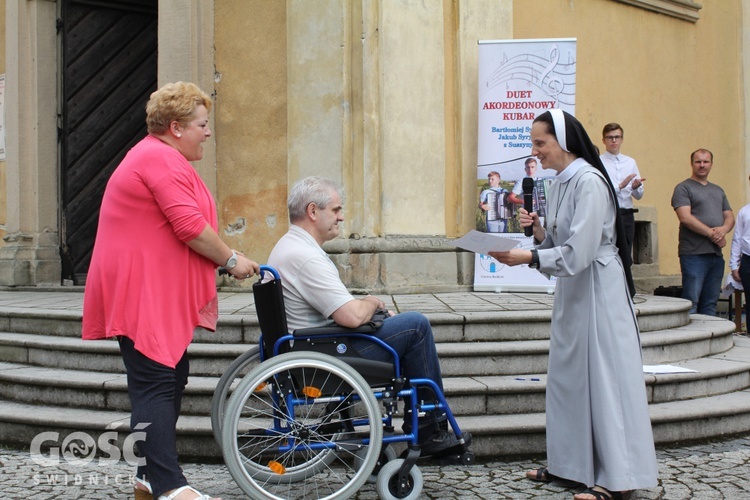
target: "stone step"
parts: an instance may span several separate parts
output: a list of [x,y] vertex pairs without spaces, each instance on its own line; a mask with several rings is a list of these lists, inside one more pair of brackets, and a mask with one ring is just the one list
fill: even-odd
[[[0,332],[0,361],[20,363],[31,365],[74,370],[95,371],[115,373],[124,373],[124,368],[117,341],[113,339],[109,340],[84,341],[79,338],[38,334]],[[194,343],[187,348],[191,358],[191,374],[202,375],[220,376],[232,361],[249,348],[249,344],[206,344]]]
[[[87,341],[65,336],[0,332],[0,362],[24,363],[29,365],[68,369],[120,373],[124,370],[117,342],[113,340]],[[549,340],[463,341],[443,342],[436,343],[444,377],[467,376],[512,375],[546,372],[549,344]],[[708,356],[726,351],[732,347],[734,324],[722,319],[696,315],[690,324],[669,329],[645,332],[641,335],[644,359],[647,364],[665,363]],[[218,344],[194,343],[189,346],[191,375],[219,377],[232,361],[249,348],[249,344]]]
[[[494,293],[459,292],[440,295],[440,300],[434,295],[397,295],[380,297],[390,308],[401,312],[414,310],[423,312],[432,322],[436,342],[535,340],[548,339],[553,296],[544,294]],[[18,291],[13,293],[14,301],[4,300],[0,306],[0,331],[80,338],[82,293]],[[197,328],[194,343],[229,344],[257,344],[260,335],[252,294],[245,292],[221,292],[220,297],[220,318],[216,333]],[[634,302],[641,332],[664,330],[687,325],[690,321],[690,303],[681,299],[648,295],[636,295]],[[19,307],[32,302],[34,307]]]
[[[0,362],[0,398],[21,403],[127,412],[130,408],[125,374],[30,366],[19,363]],[[673,365],[691,369],[696,373],[662,374],[645,374],[645,380],[650,404],[707,397],[744,390],[750,387],[750,339],[737,336],[737,345],[728,351],[708,357],[678,362]],[[547,375],[541,372],[535,374],[445,377],[444,388],[454,413],[458,415],[499,415],[543,412]],[[210,415],[211,401],[218,377],[192,375],[183,397],[183,415]]]
[[[446,395],[463,428],[475,434],[473,449],[478,456],[542,455],[545,449],[544,407],[552,296],[537,294],[455,292],[451,294],[399,295],[381,297],[395,311],[418,310],[424,312],[432,323],[443,370]],[[84,432],[96,437],[112,429],[125,438],[129,420],[129,402],[122,362],[116,341],[80,341],[80,293],[14,292],[3,296],[0,305],[0,441],[26,447],[41,432],[58,432],[60,441],[73,432]],[[735,325],[725,320],[689,314],[689,303],[680,299],[640,295],[635,298],[645,364],[669,363],[698,370],[688,374],[645,375],[656,442],[662,444],[750,431],[750,340],[732,335]],[[257,342],[259,334],[251,293],[220,293],[220,321],[217,333],[198,330],[190,349],[191,373],[178,426],[178,449],[183,456],[194,460],[220,458],[210,427],[210,402],[218,377],[234,358]]]
[[[546,372],[549,348],[549,340],[498,341],[441,343],[437,345],[442,371],[445,376],[469,375],[473,376],[494,375],[513,375]],[[644,360],[646,364],[659,364],[698,358],[724,352],[733,346],[734,323],[717,318],[707,318],[702,316],[694,322],[681,327],[665,330],[643,333],[641,337]]]
[[[740,391],[731,393],[692,400],[674,401],[652,404],[649,407],[655,443],[659,445],[667,445],[747,432],[750,428],[750,391]],[[537,456],[545,454],[545,416],[543,412],[518,415],[468,416],[460,419],[461,428],[472,432],[473,438],[472,450],[478,456]]]
[[722,318],[699,315],[693,315],[689,324],[676,328],[650,331],[641,333],[641,341],[643,356],[645,364],[658,364],[699,358],[727,351],[734,345],[735,324]]
[[[748,432],[750,428],[750,390],[690,400],[656,403],[649,406],[655,442],[658,446]],[[129,412],[124,412],[32,405],[0,399],[0,441],[27,448],[41,432],[56,433],[58,447],[72,433],[85,433],[97,440],[103,432],[118,431],[120,443],[127,434],[129,427]],[[537,456],[545,454],[545,415],[541,411],[536,413],[463,416],[458,418],[462,430],[471,432],[473,436],[472,451],[479,457],[520,456]],[[178,451],[185,460],[221,459],[213,436],[209,417],[193,416],[181,416],[177,422]]]

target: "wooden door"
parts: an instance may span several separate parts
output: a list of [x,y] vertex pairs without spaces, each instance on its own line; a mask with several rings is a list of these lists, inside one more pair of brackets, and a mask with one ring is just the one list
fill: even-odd
[[130,148],[146,134],[145,105],[157,85],[157,0],[103,1],[63,0],[58,28],[62,31],[62,113],[59,132],[61,155],[61,247],[63,279],[72,279],[77,284],[84,284],[93,248],[102,196],[110,175]]

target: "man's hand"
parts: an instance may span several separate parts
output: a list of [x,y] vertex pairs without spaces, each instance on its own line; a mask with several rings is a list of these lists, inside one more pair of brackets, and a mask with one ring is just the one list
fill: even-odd
[[360,326],[371,319],[377,309],[386,309],[384,302],[374,296],[368,295],[364,298],[351,300],[337,309],[331,316],[336,323],[347,328],[355,328]]
[[646,179],[644,178],[637,178],[635,179],[634,179],[631,185],[631,188],[634,190],[638,189],[643,183]]
[[375,297],[371,295],[367,295],[367,296],[360,300],[366,301],[370,301],[375,305],[375,309],[381,309],[385,310],[386,308],[384,302],[376,297]]
[[[726,244],[725,237],[727,232],[723,226],[718,226],[720,227],[715,227],[711,228],[711,233],[709,239],[714,243],[722,247]],[[724,245],[719,243],[724,239]]]
[[741,277],[740,279],[739,269],[734,269],[736,270],[731,270],[731,273],[732,277],[736,282],[741,283]]
[[636,176],[635,174],[631,174],[625,178],[619,185],[619,189],[621,190],[625,188]]

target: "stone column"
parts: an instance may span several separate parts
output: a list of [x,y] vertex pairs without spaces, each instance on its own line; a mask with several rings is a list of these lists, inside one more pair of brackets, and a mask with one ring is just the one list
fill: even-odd
[[323,175],[342,183],[346,192],[343,238],[325,245],[348,287],[377,292],[436,290],[470,286],[473,279],[473,254],[459,252],[445,241],[473,228],[476,209],[477,40],[512,38],[512,2],[508,0],[362,0],[353,2],[338,0],[287,0],[288,77],[288,175],[290,183],[309,175]]
[[[742,88],[744,88],[744,107],[745,115],[743,135],[744,141],[745,174],[750,174],[750,4],[743,2],[741,6],[742,10],[742,36],[741,40],[742,44],[742,77],[744,81]],[[746,200],[750,201],[750,184],[745,183]],[[734,209],[739,211],[739,206]],[[743,175],[743,181],[747,178]]]
[[[159,0],[158,5],[158,85],[179,81],[187,81],[197,84],[204,92],[214,96],[214,2],[203,0]],[[204,155],[202,161],[192,163],[215,197],[217,195],[216,142],[213,137],[204,143]],[[209,126],[214,130],[215,116],[215,109],[211,109]]]
[[57,130],[57,82],[56,3],[51,0],[8,0],[6,6],[6,91],[5,96],[7,169],[6,198],[7,214],[5,244],[0,250],[0,285],[15,286],[49,284],[59,284],[61,277],[59,246],[59,204]]

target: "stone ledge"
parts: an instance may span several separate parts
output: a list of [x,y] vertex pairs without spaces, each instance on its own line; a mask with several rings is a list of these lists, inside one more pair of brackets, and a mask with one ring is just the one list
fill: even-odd
[[695,23],[700,19],[699,10],[702,9],[702,5],[690,0],[616,0],[618,2],[631,5],[662,14]]
[[344,239],[337,239],[327,242],[323,246],[324,250],[330,254],[357,253],[414,253],[437,252],[465,252],[450,244],[449,239],[443,236],[416,236],[395,235],[383,237],[364,237]]

